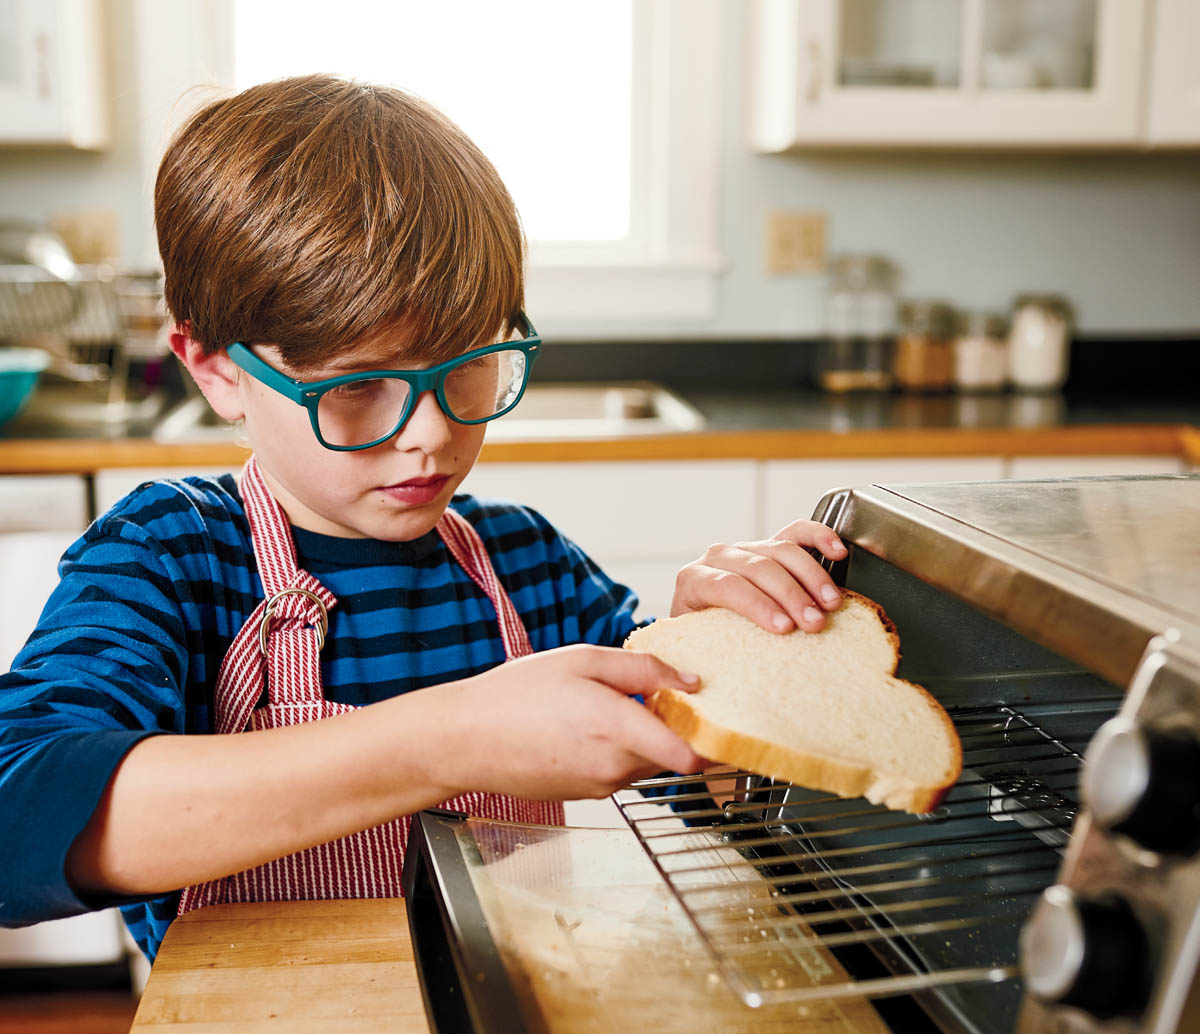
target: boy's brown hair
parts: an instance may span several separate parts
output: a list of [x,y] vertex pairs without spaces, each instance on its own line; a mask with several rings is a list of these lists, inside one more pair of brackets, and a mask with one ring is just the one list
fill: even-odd
[[292,368],[314,367],[363,338],[396,328],[416,332],[423,361],[440,361],[482,342],[481,337],[509,327],[523,304],[524,241],[515,207],[494,168],[462,131],[427,103],[396,89],[316,75],[269,82],[209,104],[192,116],[170,144],[160,165],[155,190],[155,221],[164,269],[166,302],[175,320],[190,323],[190,335],[211,352],[237,341],[276,344]]

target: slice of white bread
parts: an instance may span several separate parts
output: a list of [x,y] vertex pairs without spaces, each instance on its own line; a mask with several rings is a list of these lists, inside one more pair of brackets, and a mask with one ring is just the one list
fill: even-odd
[[924,688],[893,676],[899,660],[899,639],[893,624],[878,603],[846,590],[842,607],[828,615],[821,633],[771,634],[735,612],[715,608],[661,620],[632,633],[624,644],[627,649],[652,653],[674,667],[700,675],[702,688],[692,694],[666,688],[650,695],[647,705],[702,756],[775,778],[848,797],[862,796],[893,809],[920,812],[932,810],[962,771],[961,744],[948,714]]

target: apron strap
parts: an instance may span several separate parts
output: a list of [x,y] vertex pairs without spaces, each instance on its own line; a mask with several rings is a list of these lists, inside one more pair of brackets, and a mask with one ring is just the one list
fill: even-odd
[[533,652],[525,627],[509,596],[500,583],[482,539],[468,520],[447,507],[435,528],[455,560],[489,598],[495,607],[500,632],[508,660],[529,655]]

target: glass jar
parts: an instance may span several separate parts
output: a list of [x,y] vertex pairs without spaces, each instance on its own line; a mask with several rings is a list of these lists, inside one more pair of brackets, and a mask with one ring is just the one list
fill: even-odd
[[1008,372],[1014,388],[1024,391],[1057,391],[1065,382],[1068,370],[1072,317],[1072,310],[1068,301],[1060,295],[1045,295],[1025,294],[1015,298],[1009,337]]
[[973,311],[960,314],[954,345],[954,379],[956,388],[962,392],[982,392],[1003,390],[1008,378],[1008,361],[1007,322],[1001,314]]
[[905,301],[900,308],[901,330],[897,341],[893,368],[896,382],[903,390],[915,392],[935,392],[949,390],[954,384],[954,354],[952,341],[954,310],[948,305],[938,300]]
[[819,386],[832,393],[859,391],[886,391],[892,387],[891,361],[896,329],[895,267],[883,255],[849,254],[831,260],[826,316],[827,335],[818,353],[816,373]]

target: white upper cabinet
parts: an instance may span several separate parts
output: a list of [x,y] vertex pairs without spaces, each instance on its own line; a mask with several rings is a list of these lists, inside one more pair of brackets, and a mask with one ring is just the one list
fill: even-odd
[[1147,142],[1153,146],[1175,147],[1200,145],[1200,63],[1197,59],[1197,51],[1200,46],[1200,2],[1196,0],[1154,0],[1147,122]]
[[0,144],[66,145],[83,149],[101,149],[109,143],[108,110],[104,46],[105,27],[101,0],[0,0]]
[[[757,150],[776,152],[819,147],[988,147],[1037,148],[1134,147],[1146,144],[1147,35],[1154,22],[1151,0],[753,0],[751,26],[751,138]],[[1162,5],[1179,25],[1169,47],[1176,77],[1190,77],[1192,125],[1199,96],[1193,54],[1197,38],[1197,0],[1167,0]],[[1175,79],[1163,89],[1178,90]]]

